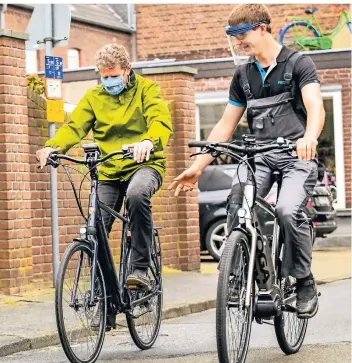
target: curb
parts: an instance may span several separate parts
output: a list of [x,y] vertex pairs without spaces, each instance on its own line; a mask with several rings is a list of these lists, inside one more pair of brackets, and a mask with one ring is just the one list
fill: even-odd
[[[32,338],[24,338],[13,336],[8,336],[9,338],[18,339],[10,343],[0,346],[0,357],[8,356],[19,352],[44,348],[46,347],[60,344],[58,333],[51,332],[46,335]],[[179,305],[168,307],[163,310],[162,316],[162,320],[166,320],[197,313],[212,309],[214,309],[216,305],[216,299],[209,299],[207,300],[201,300]],[[352,277],[348,276],[335,279],[319,280],[316,281],[317,285],[321,285],[349,279]],[[121,314],[117,319],[117,330],[126,327],[126,325],[120,323],[125,322],[125,317]]]

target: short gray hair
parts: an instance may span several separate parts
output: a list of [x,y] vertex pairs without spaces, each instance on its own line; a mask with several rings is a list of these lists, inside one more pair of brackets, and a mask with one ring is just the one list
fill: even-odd
[[116,43],[112,43],[104,46],[96,53],[95,57],[96,65],[98,69],[103,68],[114,68],[119,63],[124,70],[130,62],[130,58],[128,53],[124,46]]

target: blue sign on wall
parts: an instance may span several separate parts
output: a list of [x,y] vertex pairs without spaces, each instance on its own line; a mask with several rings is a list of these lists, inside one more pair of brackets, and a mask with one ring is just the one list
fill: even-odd
[[54,57],[54,62],[55,74],[55,78],[58,79],[63,79],[63,61],[62,57]]
[[63,61],[62,57],[45,56],[45,78],[63,79]]
[[48,78],[55,78],[54,61],[54,57],[52,56],[45,56],[45,77]]

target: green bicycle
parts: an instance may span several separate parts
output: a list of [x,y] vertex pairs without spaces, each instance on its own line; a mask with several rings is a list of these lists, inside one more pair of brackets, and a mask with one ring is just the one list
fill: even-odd
[[291,18],[292,22],[285,25],[279,32],[279,40],[280,44],[293,48],[299,51],[308,50],[324,50],[331,49],[333,39],[341,30],[346,25],[352,34],[352,23],[349,16],[349,10],[347,6],[337,5],[332,5],[335,13],[339,14],[339,21],[334,29],[326,32],[324,32],[314,14],[319,9],[315,8],[307,9],[304,12],[308,15],[312,15],[308,18]]

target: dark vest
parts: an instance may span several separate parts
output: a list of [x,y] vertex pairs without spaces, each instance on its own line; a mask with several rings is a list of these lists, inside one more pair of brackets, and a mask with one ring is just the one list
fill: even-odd
[[297,60],[301,55],[293,50],[286,63],[284,76],[285,86],[285,91],[277,95],[265,98],[254,99],[253,95],[250,88],[246,71],[246,65],[240,65],[240,71],[242,86],[247,102],[247,114],[248,124],[250,131],[260,143],[270,143],[281,137],[294,141],[304,136],[306,126],[306,122],[302,122],[294,111],[293,103],[294,99],[293,91],[294,92],[292,77],[294,66]]

